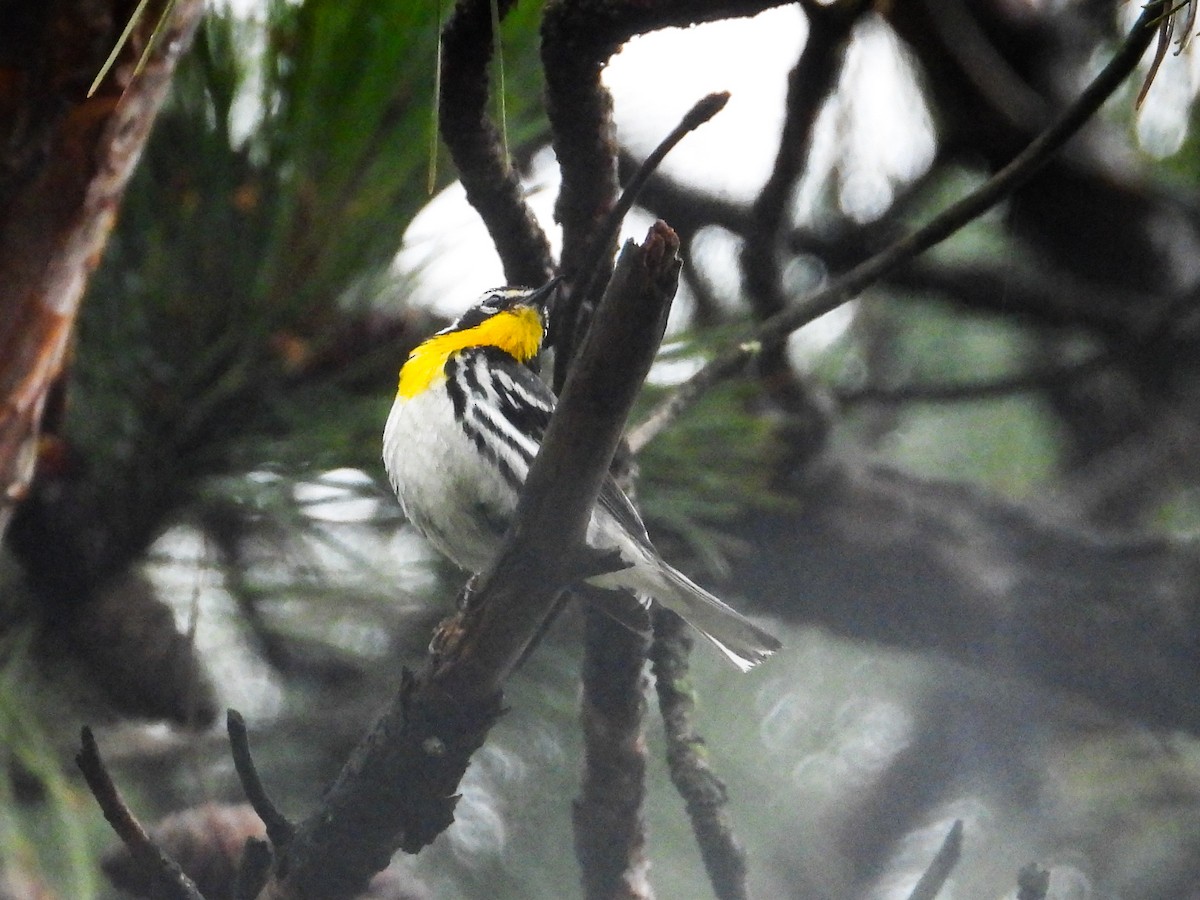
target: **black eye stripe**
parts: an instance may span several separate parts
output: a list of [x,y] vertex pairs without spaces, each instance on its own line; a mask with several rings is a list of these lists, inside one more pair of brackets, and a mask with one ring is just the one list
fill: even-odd
[[473,307],[466,311],[462,316],[443,332],[459,331],[468,329],[478,325],[493,315],[510,308],[518,301],[527,296],[530,292],[526,289],[512,288],[500,288],[490,292]]
[[498,311],[478,306],[469,310],[460,317],[451,330],[466,330],[479,324]]

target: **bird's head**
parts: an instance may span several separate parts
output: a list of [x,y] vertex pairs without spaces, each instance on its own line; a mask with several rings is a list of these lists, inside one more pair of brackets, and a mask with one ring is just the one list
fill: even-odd
[[493,348],[508,354],[520,363],[531,364],[536,360],[545,337],[550,306],[555,296],[560,279],[556,278],[539,288],[505,287],[488,291],[469,309],[448,327],[438,332],[413,350],[400,373],[399,394],[404,397],[414,396],[429,386],[443,371],[447,361],[453,354],[472,349]]
[[436,336],[468,341],[463,347],[492,346],[510,354],[520,362],[528,362],[539,354],[546,332],[549,310],[559,282],[557,278],[539,288],[505,287],[488,291],[457,320]]

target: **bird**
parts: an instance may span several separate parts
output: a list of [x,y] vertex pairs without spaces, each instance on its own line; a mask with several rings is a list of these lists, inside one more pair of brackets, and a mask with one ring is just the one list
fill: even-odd
[[[537,288],[503,287],[485,292],[462,316],[412,349],[400,370],[397,391],[383,432],[383,462],[406,518],[437,551],[464,570],[476,574],[486,570],[497,555],[516,510],[520,492],[553,414],[556,396],[535,371],[549,325],[550,308],[559,279]],[[780,648],[780,641],[667,563],[653,546],[640,515],[610,475],[604,480],[586,530],[587,545],[626,567],[585,579],[597,588],[630,590],[647,606],[652,599],[681,616],[741,671],[748,671]]]

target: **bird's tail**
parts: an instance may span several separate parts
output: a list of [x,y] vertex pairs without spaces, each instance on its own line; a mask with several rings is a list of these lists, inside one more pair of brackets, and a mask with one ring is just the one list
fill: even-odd
[[647,594],[680,616],[712,643],[741,671],[746,672],[782,647],[777,639],[662,560],[654,559],[652,565],[640,566],[620,573],[638,592]]

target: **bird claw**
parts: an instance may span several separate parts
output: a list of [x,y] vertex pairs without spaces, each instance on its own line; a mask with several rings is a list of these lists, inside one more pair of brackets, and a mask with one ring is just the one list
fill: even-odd
[[461,613],[466,613],[471,611],[476,605],[475,596],[479,578],[479,574],[473,574],[469,578],[461,590],[456,601],[456,609]]

